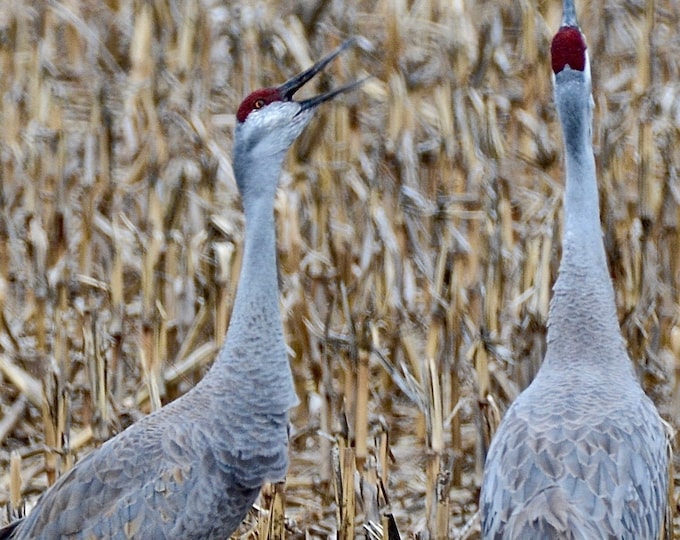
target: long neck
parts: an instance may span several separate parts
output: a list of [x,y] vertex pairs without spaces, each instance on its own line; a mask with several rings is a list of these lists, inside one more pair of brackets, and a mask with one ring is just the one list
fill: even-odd
[[[283,340],[281,329],[282,325],[278,302],[278,284],[275,225],[272,199],[261,198],[245,206],[246,224],[244,246],[244,254],[239,283],[233,310],[230,330],[227,336],[227,343],[238,343],[244,334],[236,331],[236,326],[244,322],[251,328],[251,323],[259,324],[254,316],[257,314],[265,319],[262,324],[271,324],[277,335],[277,339]],[[266,334],[266,328],[261,328],[260,334]]]
[[591,137],[591,114],[590,93],[584,91],[584,85],[566,81],[561,88],[557,80],[556,101],[564,135],[566,160],[565,219],[562,257],[550,312],[546,363],[573,368],[575,363],[590,366],[624,362],[630,365],[621,336],[617,317],[614,292],[607,266],[601,230],[597,184]]
[[[283,334],[282,322],[279,305],[275,225],[273,207],[277,179],[263,179],[262,175],[272,174],[270,167],[261,167],[249,174],[261,175],[256,181],[259,185],[272,186],[269,191],[244,193],[243,203],[246,217],[245,244],[239,283],[226,339],[213,368],[218,374],[223,393],[230,402],[236,404],[249,404],[251,409],[266,412],[285,412],[297,402]],[[238,185],[247,185],[252,179],[244,178]]]

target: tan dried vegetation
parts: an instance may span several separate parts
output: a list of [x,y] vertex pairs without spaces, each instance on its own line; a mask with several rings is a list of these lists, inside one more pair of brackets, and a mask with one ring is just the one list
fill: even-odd
[[[486,445],[506,406],[531,379],[543,358],[546,316],[560,252],[563,176],[561,139],[553,106],[548,50],[561,16],[561,2],[463,0],[252,2],[205,0],[2,0],[0,14],[0,504],[15,515],[85,453],[144,414],[183,393],[201,377],[224,336],[237,279],[241,251],[242,213],[230,166],[233,114],[241,98],[255,88],[281,82],[353,34],[368,38],[374,50],[357,49],[332,65],[322,87],[374,75],[361,89],[323,108],[289,157],[277,204],[283,313],[301,405],[292,412],[292,462],[286,486],[268,487],[240,533],[246,538],[355,538],[387,538],[390,513],[404,538],[476,538],[476,502]],[[591,51],[596,109],[594,136],[605,239],[624,334],[646,389],[672,425],[680,422],[680,179],[680,19],[680,5],[671,1],[607,2],[581,2],[580,17]]]

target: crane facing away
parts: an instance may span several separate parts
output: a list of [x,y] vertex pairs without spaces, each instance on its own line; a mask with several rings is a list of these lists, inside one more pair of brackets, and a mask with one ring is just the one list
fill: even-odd
[[535,379],[509,408],[493,440],[487,456],[480,500],[483,539],[637,539],[657,539],[662,528],[667,500],[668,474],[667,442],[663,423],[652,401],[643,393],[624,344],[617,318],[614,292],[607,266],[601,230],[595,164],[591,140],[593,102],[589,59],[584,37],[578,25],[573,0],[564,0],[562,25],[554,37],[551,48],[556,106],[563,133],[566,158],[565,215],[562,256],[549,315],[546,357]]
[[274,200],[285,154],[322,103],[361,84],[356,82],[303,101],[293,101],[294,93],[354,42],[349,40],[313,66],[279,86],[255,91],[247,97],[238,108],[233,147],[233,170],[242,199],[246,219],[244,255],[239,283],[226,340],[210,370],[199,384],[182,397],[137,422],[80,461],[43,494],[29,515],[0,531],[0,539],[110,538],[183,539],[228,538],[243,520],[265,482],[283,480],[288,466],[288,410],[298,402],[288,361],[278,301],[278,294]]

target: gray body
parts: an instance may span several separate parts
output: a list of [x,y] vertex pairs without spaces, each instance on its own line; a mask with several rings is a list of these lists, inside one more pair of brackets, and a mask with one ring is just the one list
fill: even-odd
[[600,226],[597,184],[591,140],[592,104],[589,67],[583,72],[567,67],[555,76],[555,100],[564,135],[566,155],[565,222],[562,258],[550,310],[546,358],[536,378],[509,408],[492,442],[487,457],[480,501],[483,539],[628,539],[632,540],[657,539],[663,523],[667,499],[668,463],[665,429],[654,405],[642,390],[623,342],[617,318],[614,292],[607,267]]
[[[288,463],[288,410],[298,402],[287,357],[278,300],[275,224],[273,206],[281,168],[287,150],[311,118],[317,105],[352,86],[303,102],[290,101],[291,83],[286,88],[285,101],[276,102],[251,113],[245,121],[236,125],[232,163],[246,214],[245,250],[236,298],[226,341],[210,371],[198,385],[182,397],[128,428],[79,462],[44,493],[28,517],[0,532],[0,538],[27,539],[81,539],[124,538],[193,540],[229,537],[243,519],[266,481],[283,481]],[[329,61],[329,56],[305,74],[314,73]]]
[[[81,461],[44,494],[38,504],[20,526],[13,539],[43,538],[183,539],[226,538],[236,529],[255,500],[264,481],[283,478],[287,466],[286,413],[261,418],[259,429],[253,426],[253,434],[262,436],[262,440],[245,442],[247,435],[223,423],[221,405],[204,399],[199,395],[212,389],[197,387],[191,394],[135,424]],[[241,454],[234,451],[230,438],[238,440],[243,448],[252,447]],[[252,451],[257,446],[270,451]]]

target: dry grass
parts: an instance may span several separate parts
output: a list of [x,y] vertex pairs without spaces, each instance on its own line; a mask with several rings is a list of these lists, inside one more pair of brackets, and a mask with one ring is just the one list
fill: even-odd
[[[561,14],[560,2],[437,0],[360,2],[220,2],[212,0],[1,1],[0,6],[0,413],[0,504],[19,509],[89,450],[142,415],[186,391],[202,376],[226,330],[240,263],[242,216],[229,162],[234,111],[243,95],[258,86],[277,84],[353,34],[365,36],[376,46],[334,63],[322,87],[373,74],[361,90],[325,108],[291,153],[277,203],[283,311],[301,405],[293,413],[292,463],[287,485],[265,489],[261,508],[242,527],[243,537],[276,538],[284,528],[292,538],[381,538],[391,512],[403,537],[472,538],[479,535],[475,515],[484,452],[504,408],[533,377],[543,356],[546,315],[560,252],[562,174],[560,133],[553,108],[548,49]],[[595,137],[604,231],[624,335],[647,390],[671,424],[680,426],[680,180],[680,48],[678,3],[662,0],[625,4],[611,1],[581,3],[581,22],[590,44],[596,104]]]

